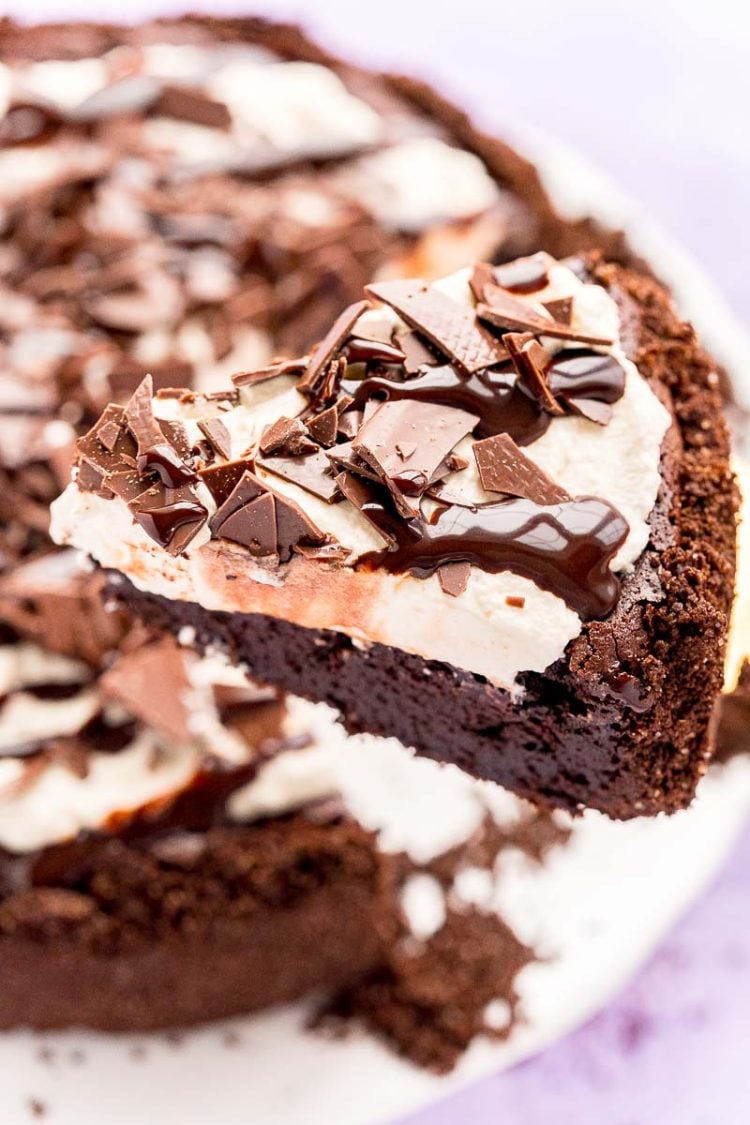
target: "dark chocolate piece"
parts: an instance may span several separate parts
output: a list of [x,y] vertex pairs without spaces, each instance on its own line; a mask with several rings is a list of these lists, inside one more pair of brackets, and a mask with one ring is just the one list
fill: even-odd
[[198,477],[208,488],[217,506],[221,506],[227,499],[239,482],[245,472],[252,469],[252,462],[246,459],[237,459],[237,460],[221,463],[203,468],[198,470]]
[[370,306],[368,301],[362,300],[352,304],[339,315],[323,339],[313,350],[305,372],[298,384],[299,391],[306,394],[315,395],[324,376],[325,370],[351,332],[357,320]]
[[288,562],[298,545],[317,546],[324,544],[327,537],[313,522],[298,504],[289,498],[276,494],[277,548],[280,562]]
[[244,386],[250,386],[285,375],[301,374],[307,367],[310,361],[309,356],[288,360],[279,360],[263,368],[251,371],[235,373],[230,378],[237,389]]
[[497,340],[478,323],[473,310],[456,302],[438,290],[419,280],[393,280],[370,285],[366,290],[372,296],[393,308],[405,322],[423,335],[466,374],[474,374],[507,359],[507,352],[501,342]]
[[568,492],[552,480],[546,472],[525,455],[508,434],[500,434],[474,444],[473,449],[482,485],[487,490],[530,500],[539,505],[549,505],[570,500]]
[[326,455],[320,450],[316,452],[295,457],[279,456],[265,457],[257,461],[260,466],[278,476],[298,485],[313,495],[330,503],[340,498],[340,493],[330,469],[330,463]]
[[477,307],[477,317],[505,331],[531,332],[538,335],[603,346],[611,345],[613,341],[609,338],[596,336],[549,319],[534,311],[527,303],[516,298],[498,286],[486,286],[484,290],[485,298]]
[[[268,491],[265,486],[246,466],[242,471],[228,496],[224,499],[210,519],[209,527],[213,535],[220,535],[222,524],[232,514],[245,505],[250,503]],[[238,473],[240,466],[248,463],[236,462],[232,472],[233,477]],[[207,473],[201,475],[205,481]]]
[[179,553],[186,548],[205,523],[208,513],[204,506],[194,499],[179,499],[166,504],[152,506],[140,498],[129,505],[134,518],[157,543],[171,553]]
[[231,436],[225,424],[218,418],[210,418],[197,421],[199,428],[219,456],[228,461],[231,456]]
[[351,336],[346,345],[346,357],[349,363],[403,364],[406,359],[404,352],[399,348],[376,339],[369,339]]
[[277,537],[276,508],[274,498],[269,491],[241,506],[223,518],[219,524],[213,529],[221,538],[228,539],[245,547],[254,555],[266,556],[275,554],[277,549]]
[[547,370],[550,359],[549,354],[540,342],[528,334],[509,333],[505,339],[513,364],[517,371],[519,384],[527,389],[532,398],[537,402],[542,410],[551,415],[562,415],[564,411],[562,406],[558,403],[549,386]]
[[211,128],[228,130],[232,123],[231,115],[226,105],[207,96],[203,91],[190,87],[175,85],[164,85],[153,108],[156,114],[186,121]]
[[621,363],[611,355],[598,353],[584,349],[564,350],[551,358],[547,371],[547,380],[552,394],[567,400],[574,398],[594,399],[600,402],[612,404],[622,397],[625,387],[625,371]]
[[572,320],[573,302],[573,297],[567,297],[543,302],[545,308],[557,323],[565,325],[570,325]]
[[140,473],[156,473],[164,485],[171,488],[194,481],[196,477],[196,471],[183,461],[176,450],[165,438],[164,432],[153,414],[153,379],[148,374],[134,393],[125,408],[125,419],[137,446],[137,468]]

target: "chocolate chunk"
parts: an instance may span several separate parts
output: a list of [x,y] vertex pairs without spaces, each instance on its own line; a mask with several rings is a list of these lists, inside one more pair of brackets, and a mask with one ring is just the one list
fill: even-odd
[[507,359],[507,353],[502,344],[477,323],[474,311],[454,301],[438,290],[419,280],[393,280],[368,286],[366,292],[392,308],[413,328],[422,334],[466,374],[473,374]]
[[252,371],[235,373],[230,377],[235,387],[250,386],[285,375],[292,375],[304,372],[310,361],[309,356],[296,359],[277,361],[263,368]]
[[114,449],[121,432],[122,427],[110,419],[98,428],[97,437],[100,442],[108,452],[112,452]]
[[525,607],[525,597],[520,595],[506,595],[505,602],[509,607],[521,609]]
[[263,433],[260,439],[259,446],[261,452],[266,455],[279,452],[289,456],[297,456],[317,450],[315,444],[309,437],[304,423],[298,418],[281,417],[269,426]]
[[231,456],[231,436],[225,424],[218,418],[211,418],[198,421],[198,426],[218,455],[228,461]]
[[359,317],[370,307],[368,301],[362,300],[351,305],[339,315],[323,339],[313,350],[304,375],[298,384],[298,390],[303,393],[312,395],[316,393],[326,368],[349,335]]
[[435,472],[458,442],[473,430],[479,418],[462,410],[425,402],[402,399],[382,403],[374,415],[362,425],[352,448],[384,481],[393,493],[400,510],[409,515],[416,514],[417,508],[404,497],[419,497],[427,487]]
[[613,409],[610,404],[592,399],[567,396],[566,403],[572,412],[578,414],[599,425],[606,426],[611,421]]
[[208,488],[214,500],[219,507],[226,501],[239,482],[245,472],[252,469],[252,462],[245,459],[236,460],[214,465],[198,470],[198,477]]
[[205,523],[208,513],[204,506],[194,499],[180,499],[163,505],[151,506],[140,497],[130,505],[134,518],[159,545],[173,554],[179,554],[186,548]]
[[[250,503],[268,491],[265,486],[250,470],[244,467],[231,491],[219,506],[209,521],[209,527],[212,533],[220,536],[223,523],[231,515],[244,506]],[[240,465],[248,465],[244,462],[234,462],[234,475],[238,470]],[[204,480],[210,469],[201,474]]]
[[164,85],[153,109],[156,114],[190,122],[211,128],[226,130],[230,128],[232,120],[228,107],[224,103],[214,100],[198,89],[176,85]]
[[485,293],[489,290],[496,284],[495,280],[493,267],[488,263],[479,262],[474,264],[470,275],[469,284],[476,302],[478,304],[486,301]]
[[546,254],[540,253],[495,267],[493,272],[496,283],[503,288],[514,293],[528,294],[545,288],[549,284],[548,267],[548,260]]
[[386,549],[389,550],[396,545],[397,537],[391,532],[382,518],[384,510],[377,493],[374,489],[373,485],[361,476],[350,471],[346,471],[339,474],[336,478],[336,482],[346,499],[356,507],[368,521],[372,527],[381,538]]
[[311,494],[329,503],[341,498],[340,493],[332,474],[328,458],[322,451],[318,450],[314,453],[293,457],[274,456],[261,458],[258,462],[260,466],[279,477],[296,484]]
[[308,431],[315,441],[325,448],[333,446],[336,440],[338,429],[338,407],[334,405],[320,413],[309,418],[306,423]]
[[454,597],[460,596],[466,589],[470,575],[471,567],[468,562],[446,563],[437,570],[439,584],[444,593]]
[[155,472],[167,487],[174,488],[197,479],[195,470],[183,461],[174,447],[165,438],[165,434],[153,414],[153,380],[148,374],[134,393],[125,408],[125,419],[137,445],[137,469],[142,473]]
[[486,286],[484,292],[486,299],[477,306],[477,316],[496,327],[506,331],[532,332],[533,334],[598,345],[610,345],[613,341],[609,338],[596,336],[560,323],[537,312],[527,303],[516,298],[498,286]]
[[562,415],[564,411],[550,390],[547,374],[547,367],[551,358],[542,344],[531,335],[510,333],[505,336],[505,342],[518,375],[519,382],[539,404],[542,409],[551,415]]
[[349,409],[345,413],[341,413],[339,406],[339,416],[337,430],[338,434],[350,440],[354,438],[358,432],[363,420],[363,411],[355,409],[353,410]]
[[273,495],[267,492],[239,508],[223,519],[217,531],[221,538],[230,540],[248,548],[252,554],[262,556],[275,555],[277,548],[276,508]]
[[424,367],[437,366],[441,361],[436,358],[421,338],[418,333],[413,330],[396,337],[396,342],[404,355],[404,369],[407,374],[416,374]]
[[570,325],[572,320],[573,302],[573,297],[562,298],[543,302],[544,306],[557,323],[565,325]]
[[196,740],[191,727],[191,710],[189,704],[191,685],[188,673],[189,662],[195,658],[181,648],[169,637],[138,648],[121,656],[98,682],[104,696],[117,702],[133,715],[178,743],[189,743]]
[[356,337],[350,337],[346,345],[346,357],[349,363],[403,364],[406,358],[405,354],[397,347],[379,340]]
[[286,562],[290,559],[295,548],[301,545],[322,545],[326,540],[326,535],[313,523],[300,506],[290,499],[276,494],[277,550],[281,562]]
[[[137,446],[126,427],[124,408],[110,403],[89,432],[79,439],[76,444],[77,457],[82,468],[84,463],[104,476],[122,470],[127,467],[126,457],[134,466]],[[104,442],[98,436],[103,430],[105,435]]]
[[568,501],[570,497],[567,491],[553,481],[543,470],[524,454],[508,434],[500,434],[475,443],[473,449],[482,485],[487,490],[530,500],[539,505],[547,505]]

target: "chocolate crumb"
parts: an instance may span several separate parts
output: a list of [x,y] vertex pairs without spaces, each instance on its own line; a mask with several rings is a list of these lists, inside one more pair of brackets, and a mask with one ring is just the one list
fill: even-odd
[[522,609],[525,605],[525,597],[518,595],[507,595],[505,599],[506,604],[510,607]]

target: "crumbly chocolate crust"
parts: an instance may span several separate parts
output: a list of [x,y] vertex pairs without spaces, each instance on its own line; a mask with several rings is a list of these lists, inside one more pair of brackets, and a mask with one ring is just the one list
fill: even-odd
[[591,255],[580,265],[592,280],[605,286],[619,306],[625,349],[674,414],[674,436],[663,452],[663,487],[651,521],[651,541],[631,574],[625,577],[618,605],[606,620],[588,622],[562,659],[544,673],[521,676],[525,694],[520,703],[481,677],[376,644],[362,650],[340,634],[304,629],[262,615],[209,613],[195,605],[144,594],[121,580],[115,588],[127,606],[172,630],[192,625],[200,645],[218,642],[247,662],[251,669],[299,694],[325,700],[339,710],[348,729],[393,736],[438,760],[451,761],[477,776],[494,780],[533,800],[566,808],[595,807],[618,819],[686,807],[710,759],[709,719],[721,682],[726,633],[733,592],[737,493],[728,460],[728,440],[714,367],[689,326],[679,321],[665,291],[649,278]]
[[0,905],[0,1029],[27,1026],[43,1029],[84,1026],[106,1031],[143,1030],[196,1023],[263,1008],[297,998],[314,989],[344,989],[380,966],[397,926],[392,864],[376,850],[372,836],[348,820],[316,824],[302,814],[245,828],[217,829],[201,834],[178,833],[141,846],[114,839],[88,851],[85,867],[45,885],[6,890]]

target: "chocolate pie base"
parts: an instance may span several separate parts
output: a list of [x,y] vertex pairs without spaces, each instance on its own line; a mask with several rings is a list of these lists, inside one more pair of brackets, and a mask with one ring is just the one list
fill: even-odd
[[632,572],[624,577],[619,603],[607,620],[587,622],[562,659],[542,673],[521,676],[523,694],[519,700],[480,676],[378,644],[360,647],[339,633],[302,628],[264,615],[210,612],[197,605],[143,593],[118,576],[112,588],[127,608],[158,626],[177,632],[186,625],[194,628],[198,645],[218,644],[246,663],[252,672],[297,694],[325,701],[337,709],[347,730],[394,737],[424,754],[500,784],[541,804],[567,808],[594,807],[615,818],[674,811],[689,804],[711,756],[710,716],[722,682],[725,642],[734,586],[736,486],[729,467],[729,446],[715,368],[690,327],[677,318],[667,294],[655,281],[592,254],[580,263],[591,279],[605,286],[619,306],[626,351],[672,412],[675,423],[663,449],[661,490],[651,521],[651,541]]

